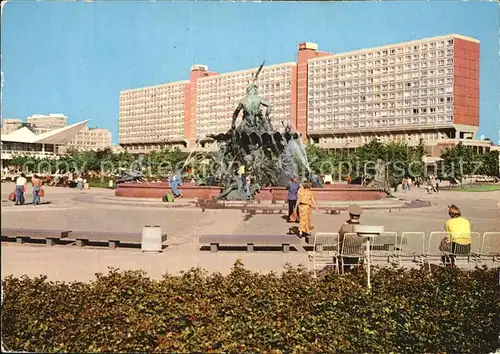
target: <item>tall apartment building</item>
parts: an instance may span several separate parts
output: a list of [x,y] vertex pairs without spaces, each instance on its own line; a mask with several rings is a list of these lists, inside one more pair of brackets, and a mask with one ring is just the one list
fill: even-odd
[[9,134],[21,128],[22,126],[22,120],[20,119],[14,119],[10,118],[10,119],[7,118],[2,120],[1,134],[5,134],[3,135]]
[[456,139],[473,138],[477,131],[479,123],[479,41],[456,35],[451,35],[320,57],[308,60],[308,135],[323,147],[354,147],[364,144],[375,137],[382,141],[404,141],[410,144],[417,144],[419,140],[434,141],[445,139]]
[[[239,102],[245,95],[246,90],[252,82],[258,68],[204,77],[197,80],[197,94],[195,118],[196,122],[196,140],[203,140],[207,134],[226,132],[230,127],[233,113]],[[296,64],[291,62],[282,64],[263,67],[256,82],[259,89],[259,94],[267,100],[272,106],[271,122],[277,128],[283,124],[290,124],[294,119],[292,104],[295,87],[294,83]]]
[[93,128],[84,127],[74,138],[70,140],[65,148],[78,150],[82,151],[99,150],[111,147],[112,143],[112,137],[111,132],[107,129],[97,128]]
[[67,117],[62,114],[54,114],[44,115],[36,114],[27,118],[27,124],[31,127],[35,134],[42,134],[56,129],[63,128],[67,126]]
[[[430,155],[439,156],[440,150],[463,139],[469,144],[479,144],[481,149],[488,146],[473,139],[479,126],[479,40],[454,34],[337,54],[318,51],[318,44],[306,42],[298,44],[297,63],[292,62],[264,67],[257,82],[261,96],[273,104],[272,123],[278,128],[282,121],[288,123],[305,137],[325,148],[356,148],[373,139],[404,141],[411,145],[425,139]],[[210,72],[205,65],[193,65],[188,81],[120,92],[120,145],[136,151],[145,151],[174,144],[194,148],[199,141],[203,143],[207,134],[226,131],[229,127],[233,111],[244,93],[257,69],[252,69],[221,74]],[[165,111],[167,97],[178,104],[174,113]],[[184,128],[184,135],[163,128],[167,124]],[[170,91],[160,101],[155,92],[170,87]]]
[[186,87],[190,81],[181,81],[167,84],[136,89],[128,90],[120,92],[119,111],[119,141],[121,146],[134,150],[146,151],[160,149],[166,146],[184,142],[185,134],[185,121]]

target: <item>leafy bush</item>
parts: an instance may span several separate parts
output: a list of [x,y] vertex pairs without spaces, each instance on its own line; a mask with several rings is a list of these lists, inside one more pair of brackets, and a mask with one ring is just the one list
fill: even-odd
[[316,280],[304,269],[287,268],[282,275],[251,273],[238,261],[229,275],[208,274],[197,268],[178,276],[165,275],[161,281],[150,280],[141,270],[120,272],[112,269],[108,275],[97,274],[97,279],[90,283],[72,283],[50,282],[45,278],[9,277],[3,281],[5,295],[2,316],[4,344],[10,349],[40,352],[56,351],[73,352],[111,351],[116,352],[145,351],[172,352],[268,352],[407,353],[489,353],[500,347],[500,287],[498,283],[498,270],[478,270],[467,272],[454,269],[437,270],[431,276],[424,270],[400,270],[380,269],[375,271],[371,293],[366,290],[363,270],[342,277],[327,273]]

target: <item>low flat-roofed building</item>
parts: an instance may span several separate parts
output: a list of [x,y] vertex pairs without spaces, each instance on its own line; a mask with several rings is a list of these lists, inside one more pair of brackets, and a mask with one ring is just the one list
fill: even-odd
[[18,155],[28,155],[41,158],[48,157],[56,157],[58,153],[58,148],[65,145],[79,133],[86,125],[88,121],[83,121],[78,123],[41,134],[36,134],[27,127],[23,127],[9,134],[1,135],[2,148],[1,155],[1,161],[9,160]]

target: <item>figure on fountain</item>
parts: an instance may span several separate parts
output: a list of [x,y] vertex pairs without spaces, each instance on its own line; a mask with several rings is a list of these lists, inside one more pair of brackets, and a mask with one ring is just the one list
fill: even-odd
[[144,175],[142,171],[143,167],[144,156],[141,155],[137,160],[132,163],[129,170],[122,171],[119,177],[117,178],[115,183],[117,184],[125,182],[139,182],[137,183],[147,182]]
[[[283,124],[285,130],[283,134],[276,130],[271,123],[270,115],[272,111],[271,104],[259,95],[256,83],[259,74],[264,66],[263,62],[255,75],[251,84],[247,88],[245,97],[240,101],[233,114],[230,130],[224,133],[206,135],[207,137],[216,140],[219,145],[219,151],[214,154],[213,158],[215,165],[215,175],[219,181],[222,192],[216,199],[237,200],[253,199],[262,186],[271,186],[286,185],[291,177],[298,174],[295,156],[300,151],[300,135],[292,132],[292,126]],[[238,177],[238,168],[242,165],[246,166],[245,173],[249,173],[254,177],[250,179],[250,184],[245,183]],[[238,127],[235,123],[242,111],[242,120]],[[308,171],[307,158],[300,158],[301,162],[305,164]]]
[[[241,133],[245,133],[249,135],[252,133],[260,133],[269,132],[273,130],[270,120],[270,114],[272,111],[272,107],[270,103],[258,95],[258,90],[257,85],[251,84],[246,91],[246,95],[239,103],[233,114],[231,128],[234,132],[236,130]],[[238,127],[236,127],[236,120],[239,114],[243,109],[243,114],[242,121]],[[260,106],[264,106],[266,109],[265,116],[263,113]]]

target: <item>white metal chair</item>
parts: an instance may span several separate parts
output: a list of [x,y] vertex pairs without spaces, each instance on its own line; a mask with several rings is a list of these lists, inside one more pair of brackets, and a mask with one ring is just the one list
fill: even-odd
[[416,263],[421,266],[423,265],[426,258],[426,252],[425,248],[426,244],[426,236],[424,232],[403,232],[399,241],[400,241],[397,247],[397,261],[401,267],[404,263],[412,264]]
[[479,254],[480,254],[480,259],[492,259],[493,263],[500,262],[500,232],[485,232],[483,235],[482,242]]
[[335,270],[338,274],[339,240],[339,233],[315,233],[314,240],[313,251],[309,253],[310,260],[312,261],[313,267],[314,276],[316,276],[316,271],[321,270],[330,265],[335,265]]
[[425,253],[425,257],[427,261],[429,267],[429,271],[431,271],[431,264],[443,264],[441,258],[447,256],[450,252],[440,250],[440,245],[443,239],[446,238],[449,240],[451,239],[451,233],[447,232],[439,231],[435,231],[430,233],[427,243],[427,249]]
[[377,237],[373,237],[370,241],[371,257],[372,260],[387,260],[388,264],[392,259],[396,258],[397,254],[398,236],[396,232],[384,232]]
[[471,263],[471,261],[477,264],[479,260],[481,245],[481,235],[477,232],[473,232],[465,234],[458,234],[459,238],[462,238],[462,236],[468,236],[472,242],[469,244],[463,244],[465,245],[454,243],[452,244],[451,251],[447,257],[450,261],[456,265],[461,264],[467,265]]
[[341,262],[340,267],[343,275],[345,266],[356,266],[360,264],[359,260],[365,258],[365,248],[364,239],[356,234],[358,233],[345,233],[344,236],[341,248],[340,258]]

